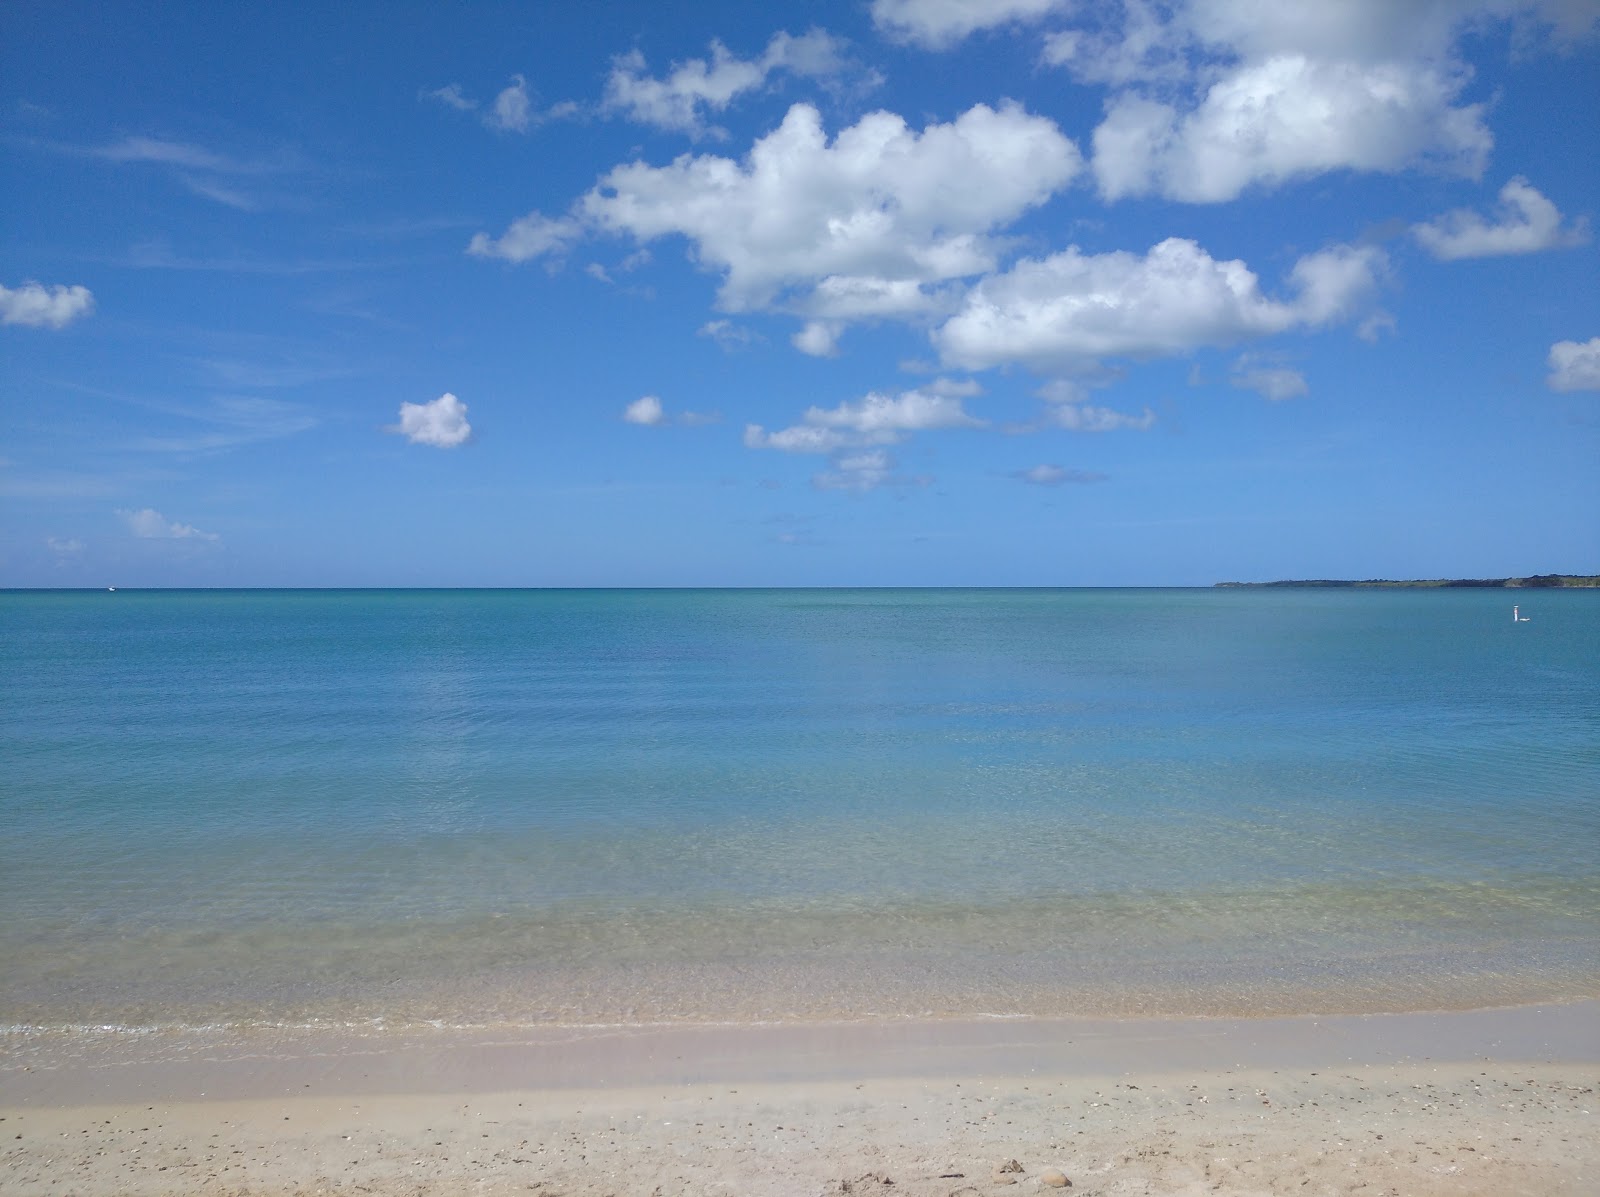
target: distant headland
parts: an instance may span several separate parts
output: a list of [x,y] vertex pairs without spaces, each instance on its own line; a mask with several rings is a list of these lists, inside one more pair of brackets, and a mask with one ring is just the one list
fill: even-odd
[[1319,588],[1600,588],[1600,575],[1589,576],[1548,574],[1514,578],[1484,579],[1430,579],[1408,580],[1372,579],[1360,580],[1284,580],[1261,582],[1227,581],[1216,583],[1215,587],[1230,588],[1286,587]]

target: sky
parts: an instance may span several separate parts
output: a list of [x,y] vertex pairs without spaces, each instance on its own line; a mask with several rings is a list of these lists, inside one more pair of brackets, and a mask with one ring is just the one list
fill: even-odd
[[842,0],[836,3],[85,3],[8,0],[0,25],[0,586],[462,586],[1207,585],[1223,579],[1472,577],[1600,570],[1600,0]]

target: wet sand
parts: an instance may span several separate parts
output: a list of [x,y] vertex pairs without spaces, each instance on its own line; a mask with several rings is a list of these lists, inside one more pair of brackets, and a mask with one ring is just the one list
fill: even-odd
[[72,1036],[53,1042],[10,1037],[0,1069],[0,1187],[7,1194],[317,1193],[426,1194],[952,1194],[1053,1190],[1060,1176],[1079,1194],[1584,1194],[1600,1190],[1600,1002],[1502,1011],[1266,1020],[986,1021],[450,1031],[407,1037],[322,1031],[246,1037]]

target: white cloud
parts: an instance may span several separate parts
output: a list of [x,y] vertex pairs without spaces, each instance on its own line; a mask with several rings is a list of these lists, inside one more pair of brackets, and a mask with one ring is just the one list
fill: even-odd
[[804,424],[769,433],[760,424],[746,424],[742,442],[749,448],[770,448],[786,452],[807,453],[831,453],[853,443],[854,438],[836,429]]
[[405,436],[410,443],[443,448],[457,447],[467,441],[473,432],[467,418],[468,407],[453,394],[446,392],[434,401],[421,404],[401,402],[399,423],[386,430]]
[[1236,388],[1253,390],[1273,402],[1308,395],[1309,388],[1303,376],[1297,371],[1262,359],[1254,355],[1246,354],[1237,359],[1231,371],[1229,381]]
[[1122,251],[1090,256],[1073,247],[1044,259],[1022,259],[1006,272],[982,280],[969,293],[961,311],[932,334],[944,360],[971,370],[1019,362],[1041,372],[1090,370],[1106,356],[1147,357],[1180,354],[1204,345],[1223,345],[1296,327],[1326,324],[1352,315],[1371,291],[1386,259],[1378,249],[1338,246],[1301,258],[1290,273],[1294,296],[1284,301],[1268,297],[1243,261],[1216,261],[1191,240],[1168,238],[1142,256]]
[[1077,149],[1052,122],[1008,103],[997,110],[979,104],[948,124],[930,125],[919,135],[893,112],[870,113],[829,142],[816,108],[797,103],[777,129],[757,141],[742,161],[710,155],[684,155],[666,167],[634,163],[614,168],[582,202],[582,212],[594,226],[645,241],[677,234],[690,240],[697,263],[723,275],[718,304],[731,313],[779,306],[818,319],[848,319],[867,314],[885,317],[925,312],[932,302],[924,287],[993,270],[999,250],[990,235],[1070,182],[1082,165]]
[[151,163],[224,174],[260,173],[260,164],[251,164],[189,144],[145,136],[130,136],[115,144],[93,151],[95,156],[114,163]]
[[895,463],[892,455],[880,448],[835,456],[831,470],[821,472],[813,476],[811,485],[820,490],[866,491],[892,482],[921,480],[897,480],[893,473]]
[[[244,179],[258,180],[265,177],[305,169],[299,155],[285,151],[263,157],[244,158],[215,152],[192,144],[148,136],[130,136],[114,144],[85,151],[71,150],[104,161],[119,164],[146,164],[168,168],[171,175],[179,184],[192,193],[243,211],[255,211],[268,205],[269,199],[244,191],[237,180]],[[282,196],[269,197],[272,203],[286,202]]]
[[[695,241],[702,262],[727,270],[722,301],[732,310],[761,306],[786,284],[857,279],[878,282],[937,280],[982,272],[994,259],[981,235],[1044,200],[1078,171],[1077,151],[1050,122],[1009,105],[998,112],[980,104],[950,124],[930,126],[920,137],[891,112],[872,113],[828,143],[815,108],[796,104],[776,131],[757,141],[743,163],[710,156],[681,158],[669,167],[628,166],[612,171],[585,204],[599,224],[646,239],[679,232]],[[969,185],[974,177],[986,178],[982,189]]]
[[1044,61],[1067,68],[1081,82],[1114,86],[1104,123],[1094,132],[1094,172],[1105,198],[1150,194],[1197,203],[1232,199],[1251,186],[1272,186],[1334,170],[1394,172],[1421,164],[1472,177],[1480,175],[1492,145],[1482,105],[1459,102],[1471,72],[1454,53],[1457,37],[1508,17],[1570,25],[1549,5],[1525,0],[1361,0],[1297,4],[1263,0],[1127,0],[1119,5],[1079,6],[1044,42]]
[[1083,484],[1104,481],[1109,476],[1098,472],[1064,468],[1055,464],[1041,464],[1011,472],[1010,476],[1020,481],[1033,485],[1052,487],[1068,484]]
[[843,43],[818,28],[798,37],[782,32],[773,36],[761,58],[746,60],[735,57],[720,41],[711,42],[709,59],[692,59],[676,64],[664,80],[648,76],[646,58],[637,49],[614,59],[603,102],[604,110],[625,115],[638,122],[694,136],[725,136],[725,131],[705,124],[704,112],[722,112],[741,94],[763,86],[775,71],[821,79],[844,71]]
[[422,98],[434,100],[458,111],[471,111],[477,107],[478,102],[465,96],[459,84],[453,83],[440,88],[425,90],[421,93]]
[[768,434],[760,425],[747,425],[744,444],[753,448],[771,448],[791,452],[832,453],[844,447],[896,443],[912,432],[957,427],[983,427],[985,423],[965,413],[959,396],[938,393],[934,390],[912,389],[893,396],[872,391],[858,403],[842,403],[832,410],[812,406],[805,411],[801,424]]
[[95,301],[89,289],[80,285],[58,285],[47,287],[36,281],[28,280],[15,290],[0,285],[0,324],[59,330],[94,311]]
[[1049,409],[1048,422],[1069,431],[1090,432],[1105,432],[1123,430],[1146,431],[1154,427],[1156,420],[1154,412],[1148,407],[1137,417],[1108,408],[1077,403],[1057,405]]
[[872,0],[871,13],[875,27],[888,37],[936,50],[949,48],[978,30],[1034,21],[1072,6],[1070,0]]
[[[478,115],[484,126],[499,132],[524,133],[551,120],[570,118],[578,114],[580,105],[569,101],[541,109],[534,103],[534,97],[525,77],[521,73],[512,75],[510,81]],[[443,87],[420,91],[419,98],[440,103],[459,112],[471,112],[480,110],[479,101],[465,94],[459,84],[452,83]]]
[[763,339],[747,327],[735,324],[727,319],[716,319],[708,322],[699,329],[697,334],[711,338],[725,351],[730,352],[745,348]]
[[672,415],[666,411],[659,397],[646,394],[625,407],[622,418],[627,422],[645,426],[662,426],[674,423],[685,426],[703,426],[720,422],[721,416],[716,413],[705,413],[685,410]]
[[667,421],[660,398],[653,395],[645,395],[627,405],[623,413],[623,418],[626,422],[648,426],[661,425]]
[[842,403],[834,409],[808,408],[799,424],[769,433],[761,425],[749,424],[744,430],[743,442],[749,448],[832,455],[831,469],[813,477],[813,485],[820,489],[860,491],[891,483],[920,483],[925,479],[901,479],[893,474],[894,459],[881,447],[898,443],[911,434],[923,430],[987,426],[963,410],[960,397],[930,388],[906,391],[894,396],[873,392],[856,403]]
[[143,539],[193,539],[214,542],[219,540],[217,534],[206,532],[192,526],[168,520],[159,512],[151,508],[136,510],[119,510],[115,513],[124,520],[133,536]]
[[1547,361],[1551,372],[1547,381],[1550,388],[1559,391],[1600,390],[1600,336],[1586,342],[1562,341],[1551,345]]
[[478,257],[497,258],[514,263],[521,263],[541,256],[562,254],[581,236],[582,226],[571,218],[549,218],[534,210],[513,222],[501,237],[495,239],[482,232],[473,235],[466,252]]
[[797,333],[791,339],[793,345],[804,354],[816,357],[832,357],[837,355],[837,340],[843,328],[835,321],[810,321]]
[[1472,178],[1480,175],[1493,143],[1480,105],[1451,107],[1463,81],[1456,73],[1427,65],[1323,61],[1304,55],[1284,54],[1236,68],[1210,86],[1198,106],[1188,112],[1138,94],[1126,94],[1111,102],[1105,121],[1095,130],[1093,167],[1102,195],[1109,200],[1152,193],[1188,202],[1218,202],[1234,199],[1253,184],[1274,185],[1338,169],[1393,172],[1422,162]]
[[509,85],[499,93],[485,117],[486,123],[492,128],[508,132],[527,132],[532,120],[532,105],[524,75],[516,74]]
[[1499,208],[1491,222],[1471,210],[1457,209],[1432,221],[1413,225],[1412,234],[1434,257],[1445,260],[1529,253],[1584,244],[1589,238],[1584,220],[1564,227],[1560,213],[1554,204],[1520,176],[1511,178],[1499,192]]
[[82,554],[85,548],[84,542],[75,538],[64,539],[53,537],[46,537],[46,543],[50,550],[59,557],[66,558],[74,557]]

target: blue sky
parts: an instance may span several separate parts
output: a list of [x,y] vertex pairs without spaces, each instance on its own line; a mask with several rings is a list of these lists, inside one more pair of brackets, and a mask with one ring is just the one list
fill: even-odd
[[1600,570],[1600,4],[1590,0],[1088,3],[1065,0],[883,0],[809,4],[90,4],[12,2],[0,9],[0,187],[0,585],[1182,585],[1276,577],[1493,576]]

